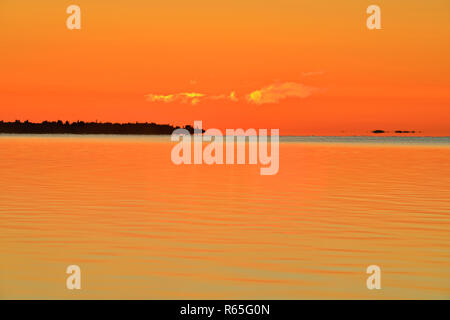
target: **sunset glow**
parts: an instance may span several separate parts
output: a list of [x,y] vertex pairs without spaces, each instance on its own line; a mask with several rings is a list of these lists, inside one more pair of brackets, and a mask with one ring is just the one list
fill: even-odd
[[53,120],[115,121],[122,122],[147,121],[176,124],[192,124],[194,120],[203,120],[205,127],[280,128],[280,134],[332,134],[337,135],[366,134],[374,129],[419,131],[424,135],[450,135],[450,92],[449,88],[450,54],[450,3],[446,0],[377,1],[382,10],[382,30],[367,30],[366,25],[368,1],[239,1],[172,0],[168,1],[77,1],[82,13],[82,30],[68,30],[65,25],[66,10],[72,1],[5,1],[0,3],[1,61],[0,94],[2,98],[1,119],[7,121],[19,119],[32,121]]

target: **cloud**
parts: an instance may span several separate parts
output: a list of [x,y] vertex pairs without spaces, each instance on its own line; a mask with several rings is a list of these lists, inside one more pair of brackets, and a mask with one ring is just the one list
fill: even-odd
[[310,96],[316,88],[309,87],[299,83],[289,82],[285,82],[287,83],[272,84],[250,93],[246,97],[247,101],[258,105],[272,103],[277,103],[281,100],[287,98],[305,98]]
[[236,95],[235,91],[232,91],[231,93],[227,95],[223,94],[219,95],[214,95],[207,97],[207,99],[214,100],[228,100],[233,101],[235,102],[239,100]]
[[176,102],[187,103],[193,105],[195,105],[204,100],[222,100],[239,101],[234,91],[227,95],[208,95],[200,93],[190,92],[192,93],[178,93],[165,95],[157,94],[149,94],[145,95],[147,101],[152,102],[158,102],[169,103]]
[[236,95],[235,91],[232,91],[229,96],[229,99],[232,101],[238,101],[238,99]]
[[[269,85],[245,95],[245,100],[249,103],[260,105],[263,104],[277,103],[286,98],[305,98],[310,96],[318,88],[309,87],[300,83],[290,82],[286,82]],[[194,105],[206,100],[225,100],[235,102],[240,101],[235,91],[228,94],[211,95],[200,93],[192,92],[176,93],[164,95],[160,94],[149,94],[145,95],[147,101],[152,102],[172,103],[176,102]]]
[[204,96],[205,98],[205,94],[192,92],[193,93],[181,93],[164,95],[156,94],[148,94],[146,95],[147,101],[154,102],[162,102],[166,103],[175,102],[188,103],[194,105],[198,103]]

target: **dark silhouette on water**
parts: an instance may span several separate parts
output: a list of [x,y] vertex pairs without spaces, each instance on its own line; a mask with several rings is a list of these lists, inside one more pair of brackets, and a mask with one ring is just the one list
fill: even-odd
[[[51,122],[47,121],[40,123],[33,123],[28,121],[22,122],[18,120],[14,122],[8,122],[0,121],[0,133],[25,134],[116,134],[123,135],[127,134],[140,135],[171,135],[174,130],[181,127],[165,124],[147,123],[131,123],[89,122],[78,121],[70,123],[69,121],[64,122],[60,120]],[[194,133],[194,128],[187,124],[184,128],[192,134]],[[195,129],[195,133],[199,133],[200,129]]]
[[[396,130],[393,132],[397,134],[406,133],[416,133],[416,131],[404,130]],[[373,130],[372,133],[376,134],[389,133],[389,131],[379,130]]]
[[415,133],[415,131],[401,130],[396,130],[395,133]]

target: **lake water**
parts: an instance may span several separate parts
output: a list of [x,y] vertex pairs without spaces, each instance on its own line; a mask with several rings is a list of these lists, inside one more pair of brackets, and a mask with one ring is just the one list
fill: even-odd
[[[450,299],[450,138],[391,138],[285,137],[280,144],[280,170],[276,176],[260,176],[260,165],[174,165],[170,159],[172,144],[168,137],[108,136],[36,136],[0,135],[0,299],[108,298],[139,299],[330,299],[365,298],[374,299],[425,298]],[[73,264],[81,267],[82,290],[66,290],[66,267]],[[381,267],[381,290],[368,290],[366,269],[370,264]]]

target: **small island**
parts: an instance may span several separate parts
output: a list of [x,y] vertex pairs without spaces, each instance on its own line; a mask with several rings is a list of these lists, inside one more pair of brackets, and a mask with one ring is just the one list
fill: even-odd
[[[395,130],[394,133],[397,134],[407,134],[411,133],[413,134],[417,132],[413,130]],[[387,131],[378,129],[371,132],[374,134],[378,134],[389,133],[391,132]]]
[[99,122],[86,122],[82,121],[72,122],[57,120],[59,121],[44,121],[40,123],[35,123],[27,121],[22,122],[18,120],[14,122],[8,122],[0,121],[0,133],[17,134],[105,134],[128,135],[171,135],[175,129],[183,128],[187,130],[192,134],[201,130],[195,130],[192,126],[188,125],[183,127],[173,126],[168,124],[144,123],[121,123]]

